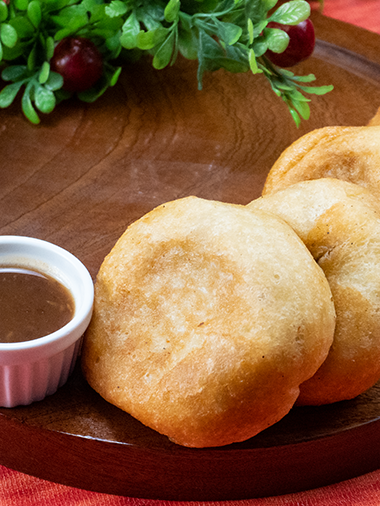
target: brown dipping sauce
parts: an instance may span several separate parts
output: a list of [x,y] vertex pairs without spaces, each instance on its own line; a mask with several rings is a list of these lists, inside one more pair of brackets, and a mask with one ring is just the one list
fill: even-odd
[[61,328],[71,320],[74,314],[75,306],[73,297],[69,290],[54,278],[38,271],[16,266],[0,266],[0,343],[12,343],[33,340],[47,335]]

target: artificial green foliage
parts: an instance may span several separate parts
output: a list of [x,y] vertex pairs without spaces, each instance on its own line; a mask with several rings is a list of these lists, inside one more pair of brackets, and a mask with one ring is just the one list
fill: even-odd
[[120,74],[124,57],[140,55],[149,57],[154,68],[161,69],[174,64],[179,54],[198,61],[198,88],[202,89],[204,74],[223,68],[231,73],[248,72],[263,74],[276,94],[285,102],[296,124],[310,116],[309,100],[304,94],[324,94],[331,90],[331,86],[311,86],[314,75],[297,77],[293,72],[273,66],[265,56],[267,49],[277,52],[285,51],[289,37],[281,30],[266,27],[270,21],[288,25],[295,25],[310,16],[310,6],[305,0],[292,0],[277,7],[277,0],[13,0],[8,4],[0,0],[0,64],[2,68],[2,78],[5,83],[0,93],[0,108],[7,107],[20,95],[23,113],[33,123],[40,123],[39,113],[51,113],[58,102],[69,97],[70,93],[63,91],[63,77],[50,70],[50,61],[53,56],[55,45],[62,39],[69,36],[80,36],[92,40],[101,52],[104,64],[103,76],[94,87],[77,95],[82,101],[93,102],[111,86],[115,85]]

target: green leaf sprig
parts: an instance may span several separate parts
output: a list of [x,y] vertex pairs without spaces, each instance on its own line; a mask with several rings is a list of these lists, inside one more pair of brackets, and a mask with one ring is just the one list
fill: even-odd
[[324,94],[331,90],[332,86],[309,86],[315,79],[314,74],[298,77],[291,72],[274,66],[265,56],[267,49],[278,52],[285,51],[289,40],[286,32],[266,26],[271,21],[286,25],[295,25],[310,16],[310,6],[306,0],[290,0],[276,8],[277,0],[10,0],[9,4],[0,0],[0,64],[3,68],[1,76],[5,84],[0,93],[0,108],[8,107],[20,94],[22,111],[31,122],[36,124],[40,122],[39,113],[50,113],[60,101],[71,96],[63,87],[63,78],[51,70],[50,65],[56,43],[65,37],[78,36],[92,40],[101,52],[103,60],[103,76],[92,88],[77,94],[82,101],[93,102],[111,86],[115,85],[122,69],[123,58],[150,57],[154,68],[161,69],[174,64],[179,54],[188,59],[198,60],[197,81],[201,90],[204,74],[222,68],[233,73],[250,71],[254,74],[263,74],[276,94],[285,102],[297,126],[310,115],[309,101],[305,94]]

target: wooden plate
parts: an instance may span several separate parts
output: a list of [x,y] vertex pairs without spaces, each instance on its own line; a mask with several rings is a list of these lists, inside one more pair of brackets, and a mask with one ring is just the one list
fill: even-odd
[[[228,75],[222,71],[206,76],[202,93],[196,89],[196,64],[183,61],[164,71],[154,71],[149,64],[141,62],[126,69],[119,84],[93,105],[88,106],[75,100],[62,104],[37,127],[29,124],[19,112],[19,103],[1,112],[0,139],[0,233],[30,235],[48,240],[67,248],[84,262],[94,278],[103,259],[128,224],[163,202],[191,194],[201,197],[244,204],[259,196],[268,170],[279,155],[291,142],[310,130],[329,125],[364,125],[373,117],[380,104],[380,36],[315,14],[314,20],[319,41],[313,58],[298,67],[297,73],[315,73],[318,84],[335,84],[334,93],[312,99],[312,118],[298,129],[294,126],[284,104],[275,97],[264,78],[248,75]],[[78,368],[67,384],[54,395],[31,406],[0,410],[0,464],[49,480],[91,490],[129,496],[178,500],[227,500],[288,493],[333,483],[380,467],[380,385],[354,400],[320,408],[296,408],[280,422],[249,441],[221,448],[195,450],[179,447],[104,401],[85,383]]]

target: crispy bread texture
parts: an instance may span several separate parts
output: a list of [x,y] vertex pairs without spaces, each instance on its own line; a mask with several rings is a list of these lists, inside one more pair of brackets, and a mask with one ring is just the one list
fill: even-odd
[[317,180],[300,182],[274,194],[262,197],[249,204],[250,208],[271,212],[285,220],[297,233],[325,273],[331,288],[337,316],[334,343],[326,360],[314,376],[301,385],[301,392],[296,404],[309,404],[320,405],[353,398],[365,391],[380,379],[380,201],[366,189],[354,184],[338,180],[325,178]]
[[263,195],[268,195],[274,193],[300,181],[324,178],[335,178],[354,183],[367,188],[380,197],[380,124],[376,124],[376,116],[373,120],[373,126],[357,127],[327,127],[315,130],[303,136],[293,143],[282,153],[269,172],[263,190]]
[[131,225],[122,236],[104,261],[97,276],[94,315],[84,340],[82,365],[85,376],[92,387],[107,400],[180,445],[195,447],[221,446],[248,439],[279,420],[288,413],[299,395],[299,385],[314,375],[325,359],[332,343],[335,325],[335,311],[329,286],[322,271],[298,236],[284,221],[261,210],[252,210],[247,207],[188,197],[161,205]]

